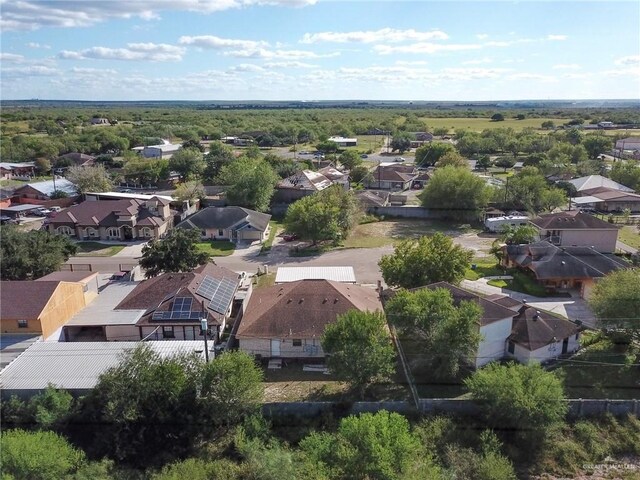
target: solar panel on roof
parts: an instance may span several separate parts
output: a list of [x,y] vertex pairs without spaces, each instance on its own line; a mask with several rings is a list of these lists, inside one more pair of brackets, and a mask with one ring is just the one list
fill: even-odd
[[237,284],[234,280],[223,278],[220,282],[219,287],[210,301],[209,308],[221,314],[225,314],[229,307],[233,298]]
[[200,295],[210,300],[212,299],[219,285],[219,280],[216,279],[207,275],[205,276],[196,292],[196,294]]
[[192,306],[192,298],[184,297],[180,297],[175,299],[173,305],[172,310],[180,312],[185,311],[190,311]]

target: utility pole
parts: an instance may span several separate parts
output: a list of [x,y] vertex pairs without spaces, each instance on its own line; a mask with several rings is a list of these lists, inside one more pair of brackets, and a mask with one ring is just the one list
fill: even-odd
[[506,179],[505,192],[504,199],[504,203],[506,206],[507,200],[508,187],[509,181],[509,176],[507,176]]
[[209,360],[208,339],[207,338],[208,325],[207,320],[206,318],[202,318],[201,321],[201,327],[204,339],[205,351],[205,360],[208,364]]

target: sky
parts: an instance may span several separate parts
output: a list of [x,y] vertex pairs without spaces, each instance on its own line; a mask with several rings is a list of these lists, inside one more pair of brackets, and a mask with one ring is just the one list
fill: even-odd
[[543,99],[640,99],[640,1],[531,1],[527,2],[433,1],[225,0],[0,0],[0,99],[113,100],[380,100],[475,101]]

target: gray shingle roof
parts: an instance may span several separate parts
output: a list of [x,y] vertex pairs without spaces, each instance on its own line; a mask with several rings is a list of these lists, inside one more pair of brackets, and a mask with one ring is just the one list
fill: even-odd
[[232,227],[242,221],[248,222],[253,228],[263,231],[267,228],[271,215],[265,214],[241,207],[235,206],[228,206],[226,207],[208,207],[199,211],[176,226],[178,228],[217,229],[224,229]]
[[524,347],[530,351],[534,351],[547,345],[561,341],[578,333],[581,330],[579,326],[567,320],[553,316],[545,312],[538,311],[532,307],[526,306],[521,308],[519,313],[514,319],[510,340]]
[[583,229],[596,229],[617,230],[618,226],[602,220],[592,215],[574,210],[555,213],[543,214],[530,220],[530,222],[541,229],[550,230]]

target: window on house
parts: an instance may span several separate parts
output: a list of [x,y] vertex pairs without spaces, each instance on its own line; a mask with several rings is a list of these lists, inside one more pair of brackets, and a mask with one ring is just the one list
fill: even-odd
[[109,227],[107,231],[107,236],[111,238],[119,238],[120,236],[120,232],[118,228],[116,227]]
[[508,344],[508,353],[513,354],[514,354],[515,346],[515,344],[514,343],[510,341]]
[[301,347],[302,345],[302,340],[300,339],[293,339],[292,342],[294,347]]
[[64,235],[71,235],[73,234],[73,230],[68,226],[61,226],[57,228],[58,233]]
[[575,337],[576,342],[579,338],[579,334],[578,332],[575,336]]
[[174,329],[174,327],[172,326],[163,326],[163,338],[167,339],[168,338],[175,338]]
[[18,327],[21,328],[28,328],[28,321],[26,320],[18,320]]
[[224,236],[224,230],[222,229],[218,229],[218,236]]

